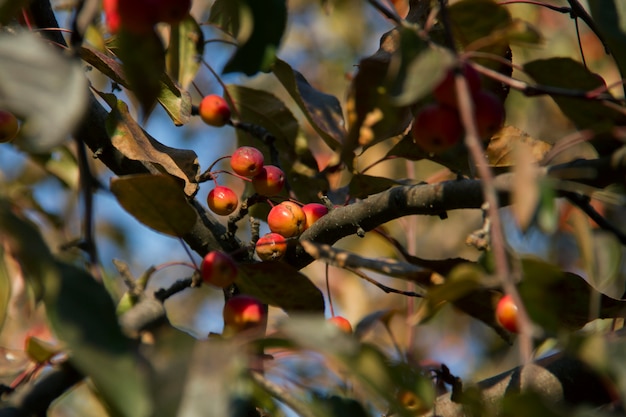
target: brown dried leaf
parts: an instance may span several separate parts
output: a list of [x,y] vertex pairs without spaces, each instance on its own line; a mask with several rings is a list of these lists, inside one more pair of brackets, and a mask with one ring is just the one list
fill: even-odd
[[184,191],[186,195],[191,196],[197,192],[198,184],[194,182],[199,170],[197,155],[192,150],[175,149],[162,144],[145,132],[130,115],[126,104],[112,95],[104,95],[112,110],[107,121],[107,129],[111,137],[111,141],[114,147],[129,159],[151,163],[157,170],[166,172],[185,181]]
[[522,231],[526,231],[532,221],[538,206],[540,199],[540,192],[538,180],[538,169],[537,162],[531,148],[524,142],[520,142],[515,145],[513,155],[515,159],[514,171],[515,175],[513,180],[512,199],[513,203],[511,207],[513,215],[517,222],[518,226]]
[[493,167],[509,167],[515,165],[514,149],[517,144],[523,143],[529,147],[534,162],[540,162],[543,158],[552,147],[552,145],[538,139],[532,137],[514,126],[505,126],[496,134],[491,139],[486,150],[489,164]]

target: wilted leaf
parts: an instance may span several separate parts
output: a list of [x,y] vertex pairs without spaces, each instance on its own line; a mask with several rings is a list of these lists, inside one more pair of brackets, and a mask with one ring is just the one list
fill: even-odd
[[112,109],[107,120],[107,130],[110,135],[112,145],[125,156],[130,159],[151,163],[157,170],[164,170],[168,173],[185,181],[184,189],[185,193],[190,196],[195,194],[198,189],[198,185],[195,181],[199,168],[195,152],[167,147],[148,135],[130,115],[125,103],[116,99],[113,95],[104,95]]
[[[159,87],[157,94],[157,99],[162,106],[176,125],[182,125],[188,122],[191,115],[191,98],[189,92],[174,83],[164,71],[160,76]],[[81,47],[81,58],[115,82],[127,88],[131,88],[130,82],[125,74],[121,64],[113,58],[99,51],[88,46]]]
[[541,140],[532,137],[514,126],[505,126],[491,138],[486,150],[487,160],[492,167],[513,167],[515,163],[514,153],[516,146],[522,144],[529,149],[531,160],[537,163],[541,161],[548,152],[552,149],[552,145]]
[[6,265],[7,261],[4,257],[9,255],[5,254],[4,250],[0,244],[0,331],[4,324],[8,312],[9,302],[11,295],[11,285],[8,271]]
[[64,55],[57,49],[52,48],[41,38],[33,33],[22,31],[16,34],[10,34],[6,31],[0,34],[0,62],[2,62],[2,75],[0,79],[0,108],[11,112],[25,121],[21,127],[19,141],[21,146],[26,150],[33,153],[45,152],[65,141],[80,121],[87,106],[88,86],[82,65]]
[[247,19],[242,19],[241,26],[247,25],[249,36],[245,39],[239,39],[240,45],[234,55],[227,63],[224,68],[224,73],[241,72],[251,77],[260,71],[265,72],[269,71],[275,59],[278,48],[286,26],[287,18],[287,9],[286,0],[268,0],[261,2],[254,0],[237,0],[240,8],[239,16],[245,15]]
[[323,138],[327,145],[333,149],[337,149],[343,141],[345,134],[344,121],[341,106],[336,97],[320,92],[310,85],[301,73],[293,69],[284,61],[277,59],[273,66],[272,70],[276,76],[303,112],[317,133]]
[[112,179],[110,188],[122,207],[143,224],[159,232],[176,237],[181,237],[191,230],[197,220],[197,213],[189,203],[179,183],[173,178],[167,175],[137,174]]
[[530,227],[538,206],[540,197],[539,180],[539,169],[536,163],[537,162],[532,153],[532,149],[523,143],[519,143],[514,146],[514,157],[516,160],[513,171],[514,173],[511,195],[512,203],[511,210],[519,228],[524,232]]
[[360,199],[365,198],[370,195],[378,193],[390,188],[395,185],[399,185],[399,182],[389,178],[383,177],[378,177],[362,174],[354,174],[349,185],[349,192],[351,197]]
[[199,70],[204,50],[204,37],[200,27],[193,17],[188,16],[181,22],[172,26],[169,46],[166,55],[166,61],[168,74],[177,82],[181,89],[187,90]]
[[324,310],[324,299],[322,293],[308,278],[286,263],[278,262],[262,262],[248,265],[240,265],[239,272],[236,282],[242,292],[255,296],[265,303],[282,308],[288,313],[307,312],[323,314]]
[[[604,85],[603,80],[579,63],[570,58],[551,58],[532,61],[524,65],[524,69],[537,83],[548,86],[581,91],[589,91]],[[552,97],[564,114],[580,129],[592,129],[598,132],[608,131],[617,123],[624,120],[624,116],[614,110],[608,108],[598,101],[564,97],[563,96],[553,95]]]
[[371,146],[381,141],[402,133],[408,125],[412,116],[408,107],[397,107],[393,105],[392,100],[388,93],[387,80],[392,54],[398,50],[400,42],[400,33],[396,29],[384,35],[379,51],[371,56],[363,59],[359,62],[358,71],[352,81],[348,94],[346,108],[348,127],[348,132],[342,151],[341,159],[351,169],[353,164],[354,152],[359,146]]
[[150,416],[152,411],[148,380],[142,372],[133,352],[132,342],[123,335],[118,323],[114,305],[107,291],[86,272],[73,266],[58,262],[56,266],[56,274],[45,279],[46,290],[44,300],[51,325],[59,339],[66,344],[71,352],[70,360],[80,372],[90,377],[103,399],[114,415],[128,417]]

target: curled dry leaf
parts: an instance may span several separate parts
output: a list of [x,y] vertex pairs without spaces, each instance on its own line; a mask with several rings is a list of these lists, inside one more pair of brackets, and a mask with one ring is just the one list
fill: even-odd
[[515,165],[515,158],[514,153],[515,149],[518,144],[523,144],[529,149],[531,160],[535,162],[540,162],[552,147],[552,145],[548,143],[533,137],[513,126],[505,126],[496,134],[491,139],[486,150],[487,157],[489,164],[493,167],[511,167]]

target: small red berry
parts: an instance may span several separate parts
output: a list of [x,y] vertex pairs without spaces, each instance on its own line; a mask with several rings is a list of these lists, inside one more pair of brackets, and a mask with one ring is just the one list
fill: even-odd
[[325,205],[318,203],[310,203],[303,206],[302,205],[302,209],[305,214],[306,218],[306,222],[305,229],[307,229],[312,226],[315,222],[328,213],[328,209]]
[[19,131],[19,124],[17,119],[13,113],[7,111],[0,110],[0,143],[8,142],[16,137]]
[[482,139],[487,140],[489,139],[502,128],[505,120],[505,111],[503,103],[493,94],[487,91],[480,91],[473,97],[477,127],[479,135]]
[[[433,95],[438,102],[454,108],[458,107],[457,94],[455,80],[455,71],[452,69],[447,72],[445,77],[435,89],[434,88]],[[463,74],[466,78],[471,96],[475,95],[481,88],[481,81],[479,73],[469,64],[465,63],[463,66]]]
[[424,151],[430,153],[441,153],[455,146],[461,140],[464,130],[457,112],[454,108],[438,103],[433,103],[423,107],[415,117],[412,128],[413,141]]
[[345,318],[341,316],[335,316],[330,318],[329,317],[328,322],[329,322],[336,326],[341,330],[346,333],[353,333],[353,329],[352,326],[349,321]]
[[238,269],[236,264],[232,258],[224,252],[216,251],[211,251],[203,258],[200,269],[203,282],[222,288],[225,288],[233,284],[237,276]]
[[221,96],[213,94],[205,96],[200,103],[198,110],[199,115],[204,122],[209,125],[219,127],[224,126],[230,119],[231,115],[231,111],[226,101]]
[[252,183],[256,193],[268,197],[274,196],[280,193],[283,188],[285,181],[285,173],[279,168],[272,165],[265,165],[256,176],[252,177]]
[[296,203],[289,201],[284,201],[271,209],[268,215],[267,220],[269,227],[272,232],[277,233],[285,237],[294,237],[299,235],[305,230],[306,222],[306,217],[301,207]]
[[518,333],[519,331],[517,321],[517,317],[518,307],[513,301],[511,295],[505,295],[498,301],[496,309],[496,319],[504,328],[513,333]]
[[263,325],[267,318],[266,310],[261,302],[254,297],[246,295],[236,295],[228,300],[225,304],[223,310],[223,316],[225,328],[235,332],[237,332],[252,328],[257,328]]
[[207,202],[210,209],[216,214],[224,216],[229,215],[237,209],[239,200],[237,196],[232,189],[224,186],[217,186],[210,191],[207,197]]
[[233,171],[239,175],[251,178],[259,174],[264,165],[264,157],[261,151],[255,147],[243,146],[235,150],[230,159],[230,164]]
[[281,259],[285,254],[287,250],[287,243],[285,237],[277,233],[268,233],[260,238],[257,242],[255,248],[257,254],[262,261],[272,261]]

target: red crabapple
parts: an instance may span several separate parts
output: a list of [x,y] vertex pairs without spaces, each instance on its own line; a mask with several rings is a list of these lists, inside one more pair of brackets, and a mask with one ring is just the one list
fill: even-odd
[[329,322],[336,326],[341,330],[346,333],[352,333],[353,329],[351,323],[345,318],[341,316],[336,316],[329,318],[328,321]]
[[246,295],[237,295],[227,300],[223,309],[223,316],[225,328],[237,332],[248,329],[262,326],[267,319],[266,310],[262,303],[254,297]]
[[230,164],[233,171],[239,175],[251,178],[259,174],[264,165],[264,157],[261,151],[255,147],[243,146],[235,150],[230,159]]
[[207,197],[207,202],[210,209],[216,214],[224,216],[229,215],[237,209],[239,201],[237,196],[232,189],[224,186],[217,186],[210,191]]
[[279,168],[272,165],[265,165],[256,176],[252,177],[252,183],[256,193],[260,195],[268,197],[278,195],[283,188],[285,181],[285,173]]
[[479,137],[484,140],[488,140],[503,127],[505,117],[505,111],[504,106],[501,100],[493,94],[487,91],[480,91],[473,97],[476,121]]
[[425,106],[417,113],[413,122],[412,130],[413,140],[423,151],[430,153],[440,153],[454,147],[461,140],[464,130],[457,111],[453,108],[440,103],[433,103]]
[[4,110],[0,110],[0,143],[8,142],[9,141],[16,137],[19,131],[19,124],[17,119],[13,113]]
[[222,288],[225,288],[233,284],[237,276],[238,269],[236,264],[232,258],[226,253],[219,251],[211,251],[205,255],[202,261],[200,269],[203,282]]
[[255,248],[257,254],[261,260],[268,261],[279,260],[284,256],[287,250],[287,243],[285,237],[277,233],[269,233],[259,238],[257,242]]
[[[458,106],[456,86],[455,83],[455,73],[453,69],[450,69],[447,73],[445,77],[433,91],[433,95],[438,102],[454,108]],[[463,74],[466,78],[471,96],[475,95],[481,88],[481,81],[479,73],[469,64],[465,63],[463,66]]]
[[513,333],[518,333],[519,331],[517,323],[517,315],[518,309],[511,296],[507,294],[505,295],[498,301],[496,309],[496,319],[504,328]]
[[226,101],[219,95],[211,94],[213,95],[208,95],[203,98],[199,105],[198,112],[202,120],[209,125],[219,127],[224,126],[230,119],[231,115],[231,111]]
[[325,205],[318,203],[310,203],[303,206],[302,205],[302,209],[305,214],[306,218],[306,223],[305,230],[309,228],[314,223],[322,217],[328,213],[328,209]]
[[296,203],[289,201],[284,201],[271,209],[268,215],[267,220],[269,227],[272,232],[280,234],[285,237],[292,237],[300,235],[305,230],[306,222],[306,217],[301,207]]

